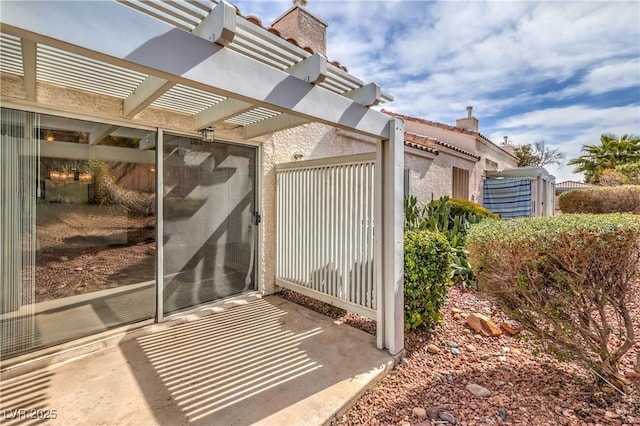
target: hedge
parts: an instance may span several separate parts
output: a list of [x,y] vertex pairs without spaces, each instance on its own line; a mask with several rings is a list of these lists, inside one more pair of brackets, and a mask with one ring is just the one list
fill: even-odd
[[566,192],[560,195],[559,200],[559,206],[563,213],[593,213],[597,214],[612,213],[629,213],[640,214],[640,185],[621,185],[623,186],[601,187],[579,189]]
[[469,228],[466,241],[470,260],[474,267],[480,290],[493,296],[503,310],[517,320],[538,339],[541,344],[559,357],[581,360],[608,374],[616,374],[618,361],[633,345],[635,337],[628,307],[631,296],[631,285],[639,276],[640,250],[640,216],[627,214],[592,215],[583,214],[504,221],[484,221]]
[[423,230],[419,231],[409,231],[404,233],[404,291],[405,313],[405,329],[415,329],[420,327],[432,328],[441,322],[442,318],[440,311],[445,302],[450,285],[451,257],[451,248],[445,236],[437,232]]

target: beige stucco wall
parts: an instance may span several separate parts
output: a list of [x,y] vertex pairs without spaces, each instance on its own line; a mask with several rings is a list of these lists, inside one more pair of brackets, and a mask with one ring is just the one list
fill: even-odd
[[458,157],[441,152],[433,160],[420,155],[405,151],[405,167],[410,170],[409,184],[410,194],[416,197],[418,201],[425,204],[430,202],[433,199],[437,199],[443,196],[452,196],[452,168],[455,167],[469,170],[473,169],[475,163]]

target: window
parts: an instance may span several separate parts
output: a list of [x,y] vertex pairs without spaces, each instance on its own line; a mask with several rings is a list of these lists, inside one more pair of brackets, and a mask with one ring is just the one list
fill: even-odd
[[405,167],[404,172],[404,197],[406,197],[410,195],[410,184],[409,186],[410,178],[410,169]]
[[455,198],[469,200],[469,170],[453,167],[452,170],[452,198]]

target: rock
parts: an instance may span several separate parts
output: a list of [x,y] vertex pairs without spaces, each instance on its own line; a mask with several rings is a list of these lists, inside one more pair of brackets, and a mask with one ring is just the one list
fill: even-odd
[[477,349],[474,345],[470,344],[468,345],[466,345],[465,348],[468,352],[476,352],[477,350]]
[[451,348],[458,348],[459,346],[456,342],[452,341],[447,341],[446,344]]
[[425,409],[421,407],[417,407],[413,408],[413,415],[416,417],[420,419],[423,419],[427,417],[427,413]]
[[443,379],[439,376],[438,375],[434,375],[433,377],[434,381],[436,381],[438,383],[443,383]]
[[59,259],[59,261],[64,262],[69,261],[69,258],[66,256],[60,256]]
[[454,379],[453,375],[451,373],[447,373],[446,375],[446,379],[448,383],[452,383]]
[[429,344],[427,347],[427,351],[432,354],[436,354],[441,352],[441,349],[437,346],[433,344]]
[[481,397],[486,398],[491,396],[492,395],[491,391],[490,391],[486,388],[477,384],[468,384],[466,387],[467,390],[477,397]]
[[403,357],[403,358],[400,359],[400,364],[403,365],[408,365],[409,363],[407,359]]
[[450,412],[444,411],[440,411],[439,416],[440,420],[442,420],[454,425],[457,424],[457,421],[454,416]]
[[475,330],[478,334],[486,336],[498,336],[502,334],[502,330],[488,317],[484,315],[475,313],[467,316],[466,321],[469,326]]
[[77,267],[76,266],[75,271],[83,271],[83,268],[81,267]]
[[473,338],[474,337],[477,340],[482,340],[483,338],[484,337],[480,334],[474,334]]
[[460,351],[459,349],[455,347],[451,347],[450,350],[453,355],[460,355]]
[[466,328],[464,330],[463,328],[463,333],[467,335],[471,335],[473,333],[470,329]]
[[522,353],[523,352],[519,349],[515,348],[513,348],[511,352],[515,355],[521,355]]
[[632,379],[640,379],[640,373],[635,371],[627,371],[624,373],[625,377]]
[[503,352],[507,353],[511,351],[511,348],[504,346],[501,348],[502,352]]
[[514,336],[518,334],[522,331],[521,329],[513,326],[503,321],[498,324],[499,328],[505,333],[511,336]]
[[457,314],[453,314],[453,318],[458,321],[462,319],[462,316],[461,315],[456,313]]
[[462,309],[456,308],[455,307],[451,309],[451,312],[455,314],[460,314],[464,311],[460,310]]
[[402,421],[400,424],[400,426],[411,426],[411,423],[407,421]]
[[507,419],[508,415],[507,411],[503,408],[499,408],[497,411],[498,414],[503,421],[504,421]]
[[489,402],[495,405],[503,405],[503,399],[501,396],[497,395],[494,395],[489,398]]
[[427,417],[428,416],[430,419],[437,420],[440,418],[439,415],[441,411],[439,408],[435,407],[431,407],[426,410]]

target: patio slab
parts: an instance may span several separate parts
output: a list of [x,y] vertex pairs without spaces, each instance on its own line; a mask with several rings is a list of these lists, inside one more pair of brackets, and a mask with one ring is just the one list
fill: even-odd
[[328,422],[366,389],[378,381],[393,365],[393,357],[375,347],[375,337],[277,297],[266,297],[152,333],[122,340],[117,344],[79,359],[53,365],[1,381],[0,424],[33,424],[34,417],[55,416],[50,424],[101,425],[178,425],[189,424],[212,425],[320,425]]

